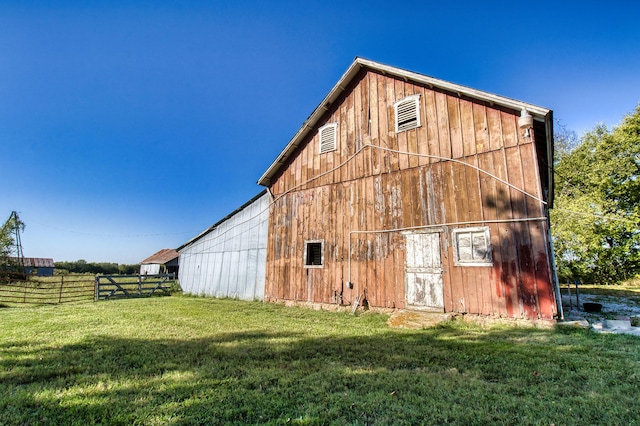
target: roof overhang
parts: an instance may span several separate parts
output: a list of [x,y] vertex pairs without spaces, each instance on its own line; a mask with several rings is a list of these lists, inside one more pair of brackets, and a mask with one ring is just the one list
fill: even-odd
[[258,180],[259,185],[270,187],[273,178],[314,128],[325,113],[343,93],[362,69],[367,69],[430,87],[456,94],[461,97],[473,99],[518,111],[524,109],[528,110],[535,120],[544,121],[547,134],[548,152],[552,158],[548,158],[548,164],[552,164],[553,146],[552,119],[552,111],[548,109],[531,104],[441,80],[435,78],[357,57],[337,83],[323,100],[307,119],[275,160]]

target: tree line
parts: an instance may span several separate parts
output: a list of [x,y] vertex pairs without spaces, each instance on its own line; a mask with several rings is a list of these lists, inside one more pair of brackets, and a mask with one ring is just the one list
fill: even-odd
[[123,264],[103,262],[95,263],[80,259],[80,260],[69,262],[55,262],[55,274],[67,274],[71,273],[84,274],[94,274],[109,275],[126,274],[124,275],[138,274],[140,269],[140,264]]
[[554,163],[555,193],[554,207],[551,211],[551,227],[558,274],[561,280],[576,280],[593,283],[614,283],[636,277],[640,272],[640,103],[633,112],[626,115],[620,125],[610,130],[601,124],[581,137],[561,127],[555,136],[555,159]]

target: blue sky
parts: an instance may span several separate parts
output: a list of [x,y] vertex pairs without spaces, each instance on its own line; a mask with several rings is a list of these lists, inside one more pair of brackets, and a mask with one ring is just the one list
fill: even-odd
[[560,122],[580,135],[601,122],[613,127],[640,102],[640,3],[628,1],[446,2],[388,2],[172,1],[38,2],[25,0],[0,2],[0,222],[16,210],[27,225],[22,237],[25,256],[103,262],[136,263],[164,247],[177,247],[244,203],[262,189],[255,183],[357,56],[553,109]]

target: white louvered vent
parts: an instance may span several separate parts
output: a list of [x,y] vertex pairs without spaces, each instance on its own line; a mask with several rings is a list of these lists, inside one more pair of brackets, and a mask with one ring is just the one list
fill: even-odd
[[420,120],[419,99],[420,99],[419,95],[413,95],[403,99],[394,104],[396,123],[396,132],[400,132],[419,127],[421,126]]
[[337,123],[329,123],[319,129],[320,147],[320,152],[321,154],[333,151],[337,149]]

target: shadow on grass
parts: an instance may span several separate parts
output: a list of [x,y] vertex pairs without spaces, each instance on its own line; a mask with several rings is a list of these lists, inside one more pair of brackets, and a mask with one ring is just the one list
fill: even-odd
[[546,330],[518,329],[472,332],[451,326],[428,330],[405,332],[393,331],[369,337],[314,337],[289,333],[241,332],[187,340],[122,339],[102,336],[87,337],[82,343],[58,347],[33,347],[31,343],[0,344],[0,423],[117,424],[224,424],[230,423],[379,424],[452,423],[467,424],[553,424],[628,424],[640,418],[640,408],[635,399],[640,378],[638,341],[620,336],[598,336],[581,331],[554,332]]

